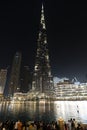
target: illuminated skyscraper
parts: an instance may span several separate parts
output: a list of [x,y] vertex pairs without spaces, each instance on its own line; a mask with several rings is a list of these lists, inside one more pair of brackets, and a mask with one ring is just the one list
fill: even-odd
[[41,17],[40,24],[40,28],[39,33],[37,44],[37,49],[36,60],[34,70],[32,85],[32,89],[35,90],[42,92],[48,92],[51,88],[52,90],[53,84],[53,78],[51,74],[51,68],[49,59],[48,48],[47,37],[46,33],[46,29],[44,15],[44,9],[42,4]]
[[3,96],[5,87],[7,76],[7,69],[1,69],[0,72],[0,95]]
[[21,53],[17,52],[14,57],[12,67],[10,78],[9,87],[9,93],[8,91],[9,96],[13,96],[13,95],[15,92],[19,92],[20,90],[20,82],[19,81],[20,77],[20,73],[21,61]]

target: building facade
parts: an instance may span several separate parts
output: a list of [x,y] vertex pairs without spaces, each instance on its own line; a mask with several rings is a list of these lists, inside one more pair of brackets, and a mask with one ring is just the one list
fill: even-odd
[[31,90],[32,82],[32,74],[29,68],[29,66],[23,66],[21,70],[21,92],[25,93]]

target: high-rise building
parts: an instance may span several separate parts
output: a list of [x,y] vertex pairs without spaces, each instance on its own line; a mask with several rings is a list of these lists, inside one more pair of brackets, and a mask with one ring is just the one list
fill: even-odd
[[14,94],[15,93],[20,91],[20,79],[19,81],[20,77],[20,73],[21,61],[21,56],[22,58],[21,53],[17,52],[14,57],[12,66],[10,78],[9,85],[9,91],[8,92],[9,96],[13,96]]
[[38,39],[37,44],[37,51],[35,64],[33,76],[32,87],[33,90],[35,90],[39,91],[43,93],[47,92],[52,89],[53,85],[53,78],[51,72],[51,68],[49,59],[48,48],[47,37],[46,32],[46,28],[44,14],[44,9],[42,4],[41,15],[40,26]]
[[7,69],[1,69],[0,72],[0,95],[3,96],[4,95],[4,91],[6,82],[7,76]]

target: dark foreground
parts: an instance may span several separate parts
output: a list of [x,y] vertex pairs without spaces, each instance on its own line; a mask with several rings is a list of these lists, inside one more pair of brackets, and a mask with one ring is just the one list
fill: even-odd
[[71,119],[66,122],[61,118],[56,122],[54,121],[47,123],[46,123],[42,121],[33,121],[23,122],[19,120],[15,122],[14,122],[10,120],[8,120],[4,122],[0,121],[0,130],[87,130],[87,126],[86,124],[82,124],[78,122],[74,119],[71,118]]

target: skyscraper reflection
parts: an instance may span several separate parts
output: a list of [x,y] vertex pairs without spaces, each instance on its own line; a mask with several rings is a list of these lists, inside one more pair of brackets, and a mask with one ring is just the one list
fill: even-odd
[[[26,101],[28,102],[24,102],[18,103],[20,102],[10,103],[0,103],[0,120],[9,120],[7,119],[13,120],[17,120],[19,119],[23,121],[36,120],[41,120],[45,121],[50,122],[54,120],[58,121],[58,118],[61,117],[66,121],[67,121],[71,118],[74,118],[79,121],[85,123],[87,123],[87,112],[86,114],[87,104],[86,106],[87,101],[60,101],[44,102],[46,101],[41,102],[31,101]],[[79,108],[79,114],[77,111],[77,104]]]

